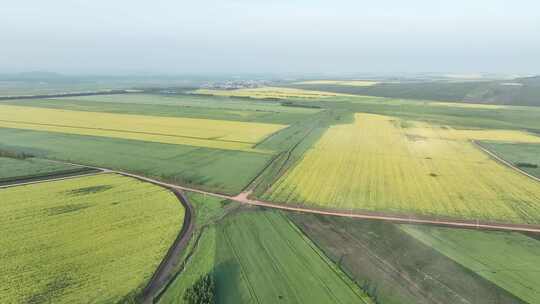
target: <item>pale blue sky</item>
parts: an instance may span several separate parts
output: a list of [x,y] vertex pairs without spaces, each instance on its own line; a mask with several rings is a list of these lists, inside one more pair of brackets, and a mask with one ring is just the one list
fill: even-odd
[[398,1],[394,0],[365,1],[355,0],[288,0],[263,1],[259,0],[200,0],[196,1],[168,0],[147,1],[125,0],[3,0],[0,6],[0,72],[42,70],[75,73],[129,73],[140,72],[177,74],[188,73],[291,73],[345,72],[349,73],[436,72],[470,73],[475,72],[540,73],[540,2],[531,0],[455,0],[451,1],[421,0]]

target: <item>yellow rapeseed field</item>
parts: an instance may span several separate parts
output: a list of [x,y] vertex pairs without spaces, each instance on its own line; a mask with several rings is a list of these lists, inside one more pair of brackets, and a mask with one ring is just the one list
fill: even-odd
[[89,112],[14,106],[8,105],[0,105],[0,127],[37,130],[43,131],[120,138],[172,144],[179,144],[222,149],[252,151],[252,146],[271,134],[287,126],[287,125],[203,119],[168,117],[162,117],[138,115]]
[[478,141],[485,140],[523,143],[540,143],[540,137],[526,132],[514,130],[489,130],[477,129],[473,130],[467,129],[456,129],[446,126],[436,126],[420,122],[414,122],[411,127],[407,128],[406,133],[410,135],[422,137],[446,139],[451,140],[480,140]]
[[158,186],[113,174],[98,175],[10,188],[0,190],[0,226],[3,232],[0,241],[0,303],[120,303],[127,294],[140,292],[147,283],[181,230],[184,218],[184,209],[174,194]]
[[410,130],[396,118],[369,114],[356,114],[355,123],[332,126],[293,169],[279,179],[263,197],[274,201],[305,204],[338,209],[352,209],[459,218],[491,220],[509,222],[540,223],[540,184],[494,161],[472,144],[468,139],[505,139],[533,141],[533,135],[511,131],[467,131],[431,127],[425,124],[417,124]]
[[230,90],[199,89],[194,92],[200,94],[235,97],[248,97],[261,99],[268,98],[286,99],[289,98],[299,98],[308,99],[325,98],[339,96],[353,96],[347,94],[335,93],[319,91],[277,87],[262,87],[258,88],[254,88]]

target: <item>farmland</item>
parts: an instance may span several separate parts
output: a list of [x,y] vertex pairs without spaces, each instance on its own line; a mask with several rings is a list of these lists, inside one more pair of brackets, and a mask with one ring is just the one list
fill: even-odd
[[505,143],[491,142],[483,142],[480,144],[488,149],[520,169],[536,177],[540,178],[540,144]]
[[248,211],[230,215],[204,231],[195,252],[183,273],[178,276],[159,303],[182,303],[182,292],[201,275],[211,272],[215,278],[217,286],[217,303],[274,303],[282,301],[290,303],[372,303],[350,279],[343,274],[280,213],[273,212]]
[[431,101],[433,102],[428,102],[425,104],[432,106],[440,106],[453,107],[469,109],[502,109],[509,108],[509,106],[503,105],[484,104],[466,103],[459,103],[443,102],[439,102]]
[[[128,171],[187,186],[231,194],[240,192],[274,156],[294,143],[303,132],[302,127],[314,116],[321,116],[321,110],[297,107],[287,107],[274,102],[208,96],[188,95],[129,94],[125,95],[105,95],[50,99],[20,100],[0,103],[6,107],[14,107],[26,116],[32,111],[39,113],[67,113],[86,118],[73,123],[80,126],[82,121],[90,125],[90,129],[75,128],[68,134],[64,128],[53,126],[54,132],[41,125],[30,125],[31,129],[9,128],[0,128],[0,148],[35,155],[39,157]],[[271,131],[280,129],[274,136],[252,129],[257,126],[270,127]],[[98,126],[95,117],[111,126],[111,130],[91,129]],[[250,140],[269,139],[260,143],[260,148],[254,148],[255,142],[238,142],[234,139]],[[178,128],[177,121],[194,123],[196,128]],[[226,133],[237,138],[226,139],[208,138]],[[75,120],[74,116],[53,123],[64,125]],[[166,126],[169,131],[162,135],[156,135],[148,128],[156,128],[155,132],[160,134]],[[193,138],[169,136],[188,132]],[[133,133],[133,122],[142,133]],[[290,128],[282,129],[286,124],[291,124]],[[40,118],[51,119],[49,115]],[[120,126],[125,129],[115,131]],[[146,121],[151,125],[139,123]],[[133,118],[126,122],[126,117]]]
[[540,263],[540,240],[517,233],[493,232],[474,231],[448,228],[403,226],[402,229],[422,242],[438,251],[490,281],[496,284],[529,303],[538,303],[540,299],[540,273],[537,268]]
[[[540,113],[540,108],[536,107],[467,103],[461,103],[443,102],[435,100],[427,100],[396,98],[387,98],[372,96],[337,95],[330,98],[305,98],[297,97],[286,100],[296,107],[305,106],[344,111],[368,113],[395,116],[403,119],[424,121],[430,123],[446,125],[463,129],[489,129],[528,130],[540,132],[540,121],[538,117]],[[257,103],[259,99],[250,99]],[[212,96],[200,96],[209,98]]]
[[396,99],[388,99],[376,97],[351,97],[341,98],[331,99],[335,102],[311,101],[305,103],[321,105],[325,107],[334,108],[346,109],[352,112],[360,112],[393,116],[408,120],[422,121],[434,124],[443,125],[447,125],[461,129],[494,129],[517,130],[528,130],[536,132],[540,132],[540,120],[537,119],[540,114],[540,108],[536,107],[526,107],[506,106],[503,108],[492,108],[492,105],[482,106],[475,105],[466,107],[461,104],[456,104],[451,106],[447,102],[443,107],[439,102]]
[[285,99],[294,98],[313,99],[326,98],[340,96],[347,96],[347,94],[335,93],[321,91],[297,89],[293,88],[275,87],[262,87],[258,88],[254,88],[229,90],[199,89],[193,92],[197,94],[221,96],[240,97],[247,97],[255,99]]
[[[285,204],[301,205],[309,208],[381,213],[404,216],[423,216],[438,219],[492,221],[540,224],[540,184],[496,162],[472,144],[471,140],[498,147],[507,160],[535,162],[535,146],[540,145],[538,108],[371,97],[272,87],[253,89],[166,93],[84,96],[78,97],[4,101],[0,103],[0,151],[34,156],[26,159],[0,159],[1,172],[8,176],[20,175],[25,170],[30,176],[64,169],[51,167],[58,160],[126,171],[184,186],[233,195],[248,190],[257,198]],[[290,214],[247,207],[237,203],[190,192],[187,197],[196,210],[193,236],[180,257],[186,264],[172,266],[178,272],[159,299],[159,303],[185,303],[181,296],[203,275],[210,274],[216,280],[218,303],[286,302],[291,303],[330,303],[371,302],[365,291],[382,303],[492,303],[496,301],[520,304],[526,301],[501,283],[476,272],[477,268],[461,261],[394,224],[301,214]],[[139,280],[137,285],[116,284],[109,302],[134,297],[140,290],[163,256],[141,252],[142,256],[130,265],[140,266],[145,260],[148,270],[130,266],[124,275]],[[137,182],[129,190],[113,189],[87,194],[89,198],[118,191],[118,201],[125,199],[133,203],[132,193],[138,193],[137,199],[154,203],[153,192],[144,192],[149,185]],[[155,211],[134,209],[136,216],[103,211],[105,219],[120,216],[130,222],[154,217]],[[157,228],[148,224],[154,238],[166,235],[175,222],[167,220]],[[122,239],[121,245],[111,241],[98,252],[121,251],[121,246],[135,246]],[[64,297],[86,294],[67,285]],[[94,210],[85,206],[80,209],[68,210],[71,216]],[[36,293],[41,298],[46,296],[46,281]],[[85,264],[77,269],[90,270],[94,276],[95,266]],[[502,239],[492,238],[490,244],[501,243]],[[137,277],[132,271],[147,271]],[[534,282],[530,275],[522,283]],[[100,204],[108,199],[96,197]]]
[[80,171],[80,168],[61,163],[53,162],[47,160],[32,158],[21,159],[4,157],[0,157],[0,184],[7,183],[11,181],[21,180],[25,179],[43,177],[65,173],[74,173]]
[[540,304],[540,118],[539,1],[513,4],[508,1],[311,1],[6,1],[2,2],[0,76],[0,304]]
[[540,137],[534,134],[522,131],[512,130],[484,130],[480,129],[476,130],[464,129],[456,129],[446,126],[434,126],[424,123],[411,123],[411,125],[406,126],[406,135],[420,138],[434,138],[436,137],[445,140],[459,141],[470,140],[476,140],[480,141],[484,140],[505,142],[526,143],[540,143]]
[[214,266],[216,251],[215,241],[216,239],[216,223],[229,212],[233,212],[239,207],[236,203],[222,200],[222,199],[191,192],[187,192],[186,195],[194,208],[196,217],[195,223],[194,234],[188,247],[183,254],[183,258],[186,263],[184,268],[179,270],[171,285],[167,288],[160,299],[159,303],[184,303],[183,296],[186,289],[193,285],[198,278],[212,271]]
[[188,118],[180,118],[158,117],[140,115],[100,113],[13,106],[3,104],[0,108],[0,127],[35,130],[82,135],[87,135],[138,140],[154,142],[186,145],[221,149],[250,151],[252,146],[269,135],[285,127],[285,125],[256,123],[247,123],[217,120],[207,120]]
[[[62,81],[42,82],[29,79],[4,79],[0,74],[0,97],[17,96],[44,95],[61,94],[70,93],[104,91],[119,88],[125,88],[125,84],[102,84],[95,82],[84,82]],[[34,75],[39,78],[39,75]]]
[[[421,304],[430,304],[435,303],[444,304],[467,303],[483,304],[504,303],[526,303],[514,295],[429,246],[424,244],[401,229],[399,225],[378,221],[365,221],[336,217],[293,213],[289,216],[307,236],[317,244],[329,258],[335,262],[361,285],[365,284],[376,290],[376,294],[381,303],[392,304],[412,303]],[[493,239],[489,241],[490,247],[497,246],[499,240]]]
[[149,115],[154,116],[196,118],[218,120],[224,120],[281,124],[289,124],[303,119],[310,114],[320,111],[316,109],[283,106],[278,103],[265,101],[249,101],[245,99],[237,99],[225,97],[204,96],[183,94],[175,95],[127,94],[129,95],[99,95],[64,98],[34,99],[10,101],[5,101],[1,104],[79,111],[100,112],[121,114]]
[[182,145],[177,145],[111,138],[15,129],[0,129],[0,149],[6,149],[29,152],[39,157],[128,171],[171,182],[221,192],[234,194],[241,191],[256,175],[272,157],[268,154],[212,149]]
[[[540,185],[524,176],[496,163],[466,140],[481,137],[506,138],[507,131],[482,133],[449,129],[397,120],[392,117],[368,114],[356,114],[354,123],[331,126],[320,139],[289,172],[282,176],[262,197],[273,201],[314,206],[332,209],[348,209],[449,218],[473,219],[519,223],[540,223]],[[534,141],[538,138],[526,133],[514,133],[516,140]]]
[[457,101],[461,102],[465,100],[468,95],[489,86],[489,83],[484,81],[471,81],[467,82],[421,82],[399,83],[381,83],[369,86],[361,86],[343,85],[331,83],[317,84],[291,84],[287,86],[293,88],[318,90],[343,94],[350,94],[370,96],[375,96],[391,98],[398,98],[445,101],[455,102]]
[[[94,102],[118,104],[129,104],[169,106],[175,106],[181,109],[189,108],[229,110],[259,112],[292,113],[308,113],[318,111],[311,109],[285,107],[278,103],[271,101],[246,98],[238,98],[226,96],[203,95],[195,94],[187,94],[186,93],[169,95],[157,94],[142,94],[89,96],[73,98],[52,99],[54,103],[60,100],[68,102],[88,102],[91,104]],[[26,100],[23,102],[30,102]]]
[[112,174],[101,174],[93,176],[17,187],[0,190],[0,223],[4,236],[0,239],[1,273],[0,297],[4,303],[76,303],[83,299],[93,303],[109,303],[129,300],[138,294],[150,278],[179,232],[183,222],[184,209],[173,194],[159,187],[132,179]]
[[326,82],[320,83],[291,83],[284,86],[296,89],[313,90],[331,92],[342,94],[351,94],[369,96],[375,96],[391,98],[397,98],[446,101],[464,103],[475,103],[532,106],[539,106],[540,88],[539,82],[540,77],[534,77],[518,78],[510,82],[512,85],[506,80],[444,81],[408,81],[399,83],[391,82],[383,82],[367,86],[361,86],[349,84]]

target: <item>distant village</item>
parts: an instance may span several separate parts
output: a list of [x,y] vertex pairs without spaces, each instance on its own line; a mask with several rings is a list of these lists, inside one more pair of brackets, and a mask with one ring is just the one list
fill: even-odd
[[205,89],[212,89],[229,90],[240,89],[251,88],[255,88],[265,86],[267,86],[270,82],[266,80],[230,80],[232,81],[216,82],[209,82],[204,84],[199,87]]

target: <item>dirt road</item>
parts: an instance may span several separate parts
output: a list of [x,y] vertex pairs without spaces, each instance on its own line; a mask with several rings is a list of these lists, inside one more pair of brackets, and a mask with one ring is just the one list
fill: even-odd
[[[360,211],[351,211],[329,210],[306,206],[296,206],[262,201],[249,198],[249,192],[243,192],[235,196],[231,196],[168,183],[136,174],[99,167],[87,166],[87,167],[134,178],[172,189],[176,189],[182,191],[188,191],[198,193],[230,200],[245,204],[288,211],[300,212],[324,215],[362,219],[381,220],[398,223],[419,224],[427,224],[452,227],[463,228],[494,230],[540,233],[540,225],[498,223],[470,220],[455,220],[437,219],[423,216],[391,215],[383,213]],[[68,164],[82,166],[81,164],[67,163]]]
[[158,267],[141,295],[143,304],[152,304],[154,299],[173,277],[181,262],[182,253],[190,241],[194,227],[194,209],[182,192],[177,189],[169,189],[174,193],[185,208],[185,213],[184,222],[181,230],[175,241]]
[[343,217],[366,219],[381,220],[398,223],[421,224],[428,224],[453,227],[466,228],[496,230],[525,232],[540,233],[540,225],[514,224],[508,224],[484,222],[469,220],[462,220],[464,221],[435,219],[426,217],[399,215],[386,215],[382,213],[354,211],[332,211],[303,206],[294,206],[249,199],[249,192],[243,192],[236,196],[230,196],[177,185],[166,183],[149,178],[125,172],[111,170],[111,172],[140,179],[167,187],[187,191],[199,193],[230,200],[245,204],[282,210]]

